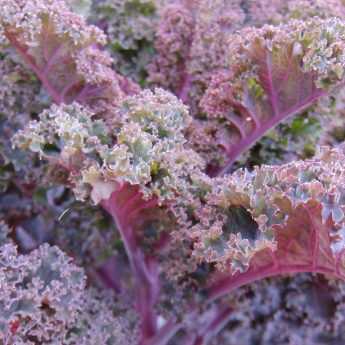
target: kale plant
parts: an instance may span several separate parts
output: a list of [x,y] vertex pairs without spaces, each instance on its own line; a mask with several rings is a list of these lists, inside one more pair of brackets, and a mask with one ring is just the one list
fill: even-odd
[[162,345],[343,344],[345,340],[345,144],[344,106],[345,60],[345,4],[339,0],[35,0],[0,0],[0,218],[0,345],[36,344],[79,345]]

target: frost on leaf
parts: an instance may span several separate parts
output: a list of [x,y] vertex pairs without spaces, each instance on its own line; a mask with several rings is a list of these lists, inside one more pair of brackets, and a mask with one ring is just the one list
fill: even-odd
[[299,161],[281,166],[256,168],[254,172],[239,171],[230,176],[214,180],[213,190],[207,197],[207,204],[196,213],[201,222],[191,228],[191,238],[195,241],[194,254],[202,261],[216,264],[220,272],[209,290],[211,298],[215,298],[244,284],[270,276],[302,272],[316,272],[343,279],[345,278],[345,244],[344,239],[345,215],[344,162],[345,156],[342,149],[322,149],[315,158],[304,162]]
[[97,108],[98,112],[104,111],[104,101],[111,103],[120,99],[127,93],[135,92],[139,89],[129,81],[117,75],[111,68],[112,59],[106,53],[98,48],[106,43],[106,38],[102,31],[94,26],[87,25],[84,18],[72,12],[64,0],[50,0],[46,1],[34,0],[1,0],[0,28],[4,40],[15,48],[17,52],[38,77],[55,103],[69,103],[75,100],[79,102]]

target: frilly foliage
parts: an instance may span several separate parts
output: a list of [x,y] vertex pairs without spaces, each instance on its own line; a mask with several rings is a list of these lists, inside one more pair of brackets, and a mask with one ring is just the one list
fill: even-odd
[[[234,145],[235,137],[241,134],[232,130],[234,123],[230,126],[214,122],[209,118],[220,112],[222,107],[226,110],[231,104],[231,93],[235,92],[235,99],[232,103],[242,98],[235,90],[230,91],[228,81],[232,79],[232,71],[236,65],[241,63],[239,58],[231,58],[234,46],[232,42],[237,39],[231,35],[247,27],[253,28],[265,24],[285,24],[294,19],[304,20],[300,27],[301,31],[305,21],[314,17],[315,23],[310,25],[317,26],[316,22],[320,22],[320,16],[324,19],[332,17],[344,18],[344,8],[341,1],[335,1],[331,3],[326,1],[272,1],[268,2],[263,0],[250,2],[232,1],[209,1],[192,2],[187,5],[182,2],[178,4],[167,7],[161,18],[156,47],[158,54],[154,61],[150,76],[153,82],[167,87],[182,98],[185,102],[191,106],[192,114],[197,119],[190,131],[190,139],[195,143],[195,147],[210,165],[210,171],[214,170],[216,166],[224,165],[228,159],[228,148]],[[300,142],[297,148],[291,148],[280,136],[291,136],[298,141],[289,122],[273,131],[252,150],[249,160],[249,164],[254,164],[260,161],[268,162],[309,157],[315,152],[315,145],[319,141],[320,135],[313,138],[309,135],[309,142],[301,149],[304,143]],[[304,118],[311,123],[310,128],[316,123],[327,124],[329,120],[322,121],[323,112],[319,109],[310,111],[307,106],[305,110],[299,110],[298,115],[304,112],[301,122]],[[169,29],[170,21],[177,20],[181,25],[186,22],[190,17],[188,30],[189,34],[181,37],[178,24]],[[212,98],[215,94],[214,89],[219,89],[219,97],[212,100],[212,106],[208,107],[209,102],[204,94],[209,92]],[[173,68],[179,67],[170,74],[171,69],[168,60],[175,56],[179,57]],[[247,78],[251,84],[252,89],[260,85],[255,85],[248,74]],[[221,79],[224,83],[222,89],[218,88]],[[249,33],[245,30],[239,36],[243,37]],[[240,164],[244,164],[249,157],[245,157]],[[244,121],[242,126],[247,128],[249,124]],[[223,154],[216,148],[224,147]],[[235,113],[242,112],[237,107]],[[163,75],[172,76],[167,78],[162,78]],[[212,147],[204,141],[213,143]],[[299,23],[294,27],[298,30]],[[322,43],[322,39],[315,41]],[[187,32],[187,28],[181,32]],[[331,65],[334,60],[330,59]],[[248,116],[242,115],[244,119]],[[214,83],[210,85],[213,79]]]
[[[342,150],[323,150],[314,158],[307,161],[299,161],[280,166],[264,166],[257,168],[252,172],[239,170],[232,175],[216,180],[212,190],[206,197],[206,204],[199,213],[201,224],[194,227],[192,237],[198,240],[195,247],[195,254],[204,256],[206,261],[217,263],[221,269],[228,270],[231,263],[233,272],[247,270],[251,263],[255,265],[255,256],[260,257],[260,252],[277,252],[276,265],[282,259],[282,264],[287,264],[290,256],[297,266],[300,259],[302,266],[313,259],[315,265],[324,264],[337,269],[333,273],[342,275],[344,263],[343,253],[344,243],[344,203],[345,198],[343,185],[344,173],[344,154]],[[302,219],[309,216],[313,226],[307,227],[308,221]],[[320,250],[319,245],[326,246]],[[306,228],[302,229],[305,222]]]
[[18,255],[16,248],[12,243],[1,245],[1,281],[5,282],[1,287],[1,336],[11,342],[24,344],[32,339],[41,342],[51,343],[58,340],[63,341],[67,334],[68,328],[76,321],[81,310],[81,298],[85,283],[83,272],[72,264],[68,258],[56,247],[43,246],[28,255]]
[[[267,277],[304,272],[321,273],[329,280],[345,278],[344,148],[322,148],[316,156],[306,161],[294,160],[297,156],[312,156],[318,140],[334,146],[343,139],[337,130],[342,126],[343,92],[344,64],[344,3],[334,0],[185,1],[117,0],[92,1],[56,0],[0,0],[0,32],[1,38],[0,71],[3,77],[0,88],[1,180],[5,194],[0,195],[0,214],[15,231],[1,225],[0,240],[0,312],[1,336],[4,344],[53,344],[190,345],[232,343],[217,334],[228,322],[240,339],[251,339],[236,322],[233,310],[246,299],[240,292],[228,295],[239,287]],[[232,161],[264,135],[260,149],[242,162],[251,168],[220,176],[219,168]],[[271,343],[275,327],[283,338],[286,312],[273,315],[262,338],[264,343]],[[251,306],[242,303],[243,310],[253,319],[259,305],[266,316],[276,308],[270,303],[256,302]],[[141,84],[157,84],[167,89],[142,90],[127,78],[128,74]],[[303,330],[289,339],[298,342],[304,333],[309,341],[319,341],[312,331]],[[289,308],[295,310],[300,301],[309,316],[309,304],[303,300],[291,297]],[[285,119],[291,119],[275,132],[266,132]],[[284,164],[272,166],[250,167],[264,161]],[[94,286],[112,289],[117,296],[95,290]],[[69,188],[80,201],[92,201],[88,208],[75,201]],[[73,259],[47,242],[61,246]],[[332,321],[336,333],[343,328]]]
[[[229,324],[222,333],[211,342],[212,345],[222,344],[227,345],[237,345],[240,338],[243,345],[250,345],[256,342],[266,344],[277,342],[282,345],[286,345],[290,343],[311,345],[340,344],[344,341],[344,305],[343,301],[344,287],[342,282],[336,282],[323,279],[322,276],[312,276],[302,273],[291,278],[269,279],[255,283],[245,289],[239,289],[232,299],[232,303],[236,305],[236,311],[232,314]],[[257,322],[258,318],[262,322]]]
[[175,198],[175,193],[181,194],[187,182],[190,172],[201,169],[204,163],[195,152],[185,147],[186,141],[182,131],[188,124],[190,120],[186,107],[174,96],[162,90],[158,89],[153,92],[146,90],[138,95],[125,99],[116,112],[119,123],[115,123],[112,130],[101,120],[91,118],[95,115],[77,103],[71,105],[53,106],[41,114],[40,121],[34,121],[16,135],[15,144],[22,148],[26,148],[34,152],[38,152],[41,156],[61,165],[71,172],[71,178],[79,198],[84,199],[91,187],[91,197],[95,203],[109,198],[111,193],[124,183],[135,185],[140,185],[144,196],[155,195],[162,201]]
[[91,18],[97,23],[103,25],[108,37],[108,42],[107,46],[114,60],[116,70],[123,75],[131,77],[141,84],[145,84],[147,75],[146,67],[153,55],[154,51],[153,46],[155,33],[155,29],[158,23],[158,10],[159,6],[158,1],[148,0],[105,0],[97,2],[94,6],[94,12]]
[[18,150],[13,150],[10,143],[11,138],[18,129],[23,127],[24,124],[31,120],[31,116],[41,111],[46,104],[43,93],[40,92],[40,86],[34,76],[16,62],[9,52],[5,52],[0,59],[0,73],[2,77],[0,89],[0,97],[1,101],[0,106],[0,161],[1,163],[0,176],[1,191],[6,191],[13,182],[15,173],[17,173],[21,176],[22,182],[34,179],[42,173],[42,168],[35,163],[35,158]]
[[85,103],[101,112],[105,112],[103,99],[107,99],[110,104],[114,96],[119,99],[127,93],[133,92],[138,89],[135,84],[119,76],[111,68],[112,60],[108,53],[98,48],[106,43],[106,35],[96,26],[88,25],[83,17],[72,12],[66,1],[16,1],[2,0],[0,4],[3,10],[0,17],[0,35],[3,44],[11,44],[16,50],[24,61],[38,77],[55,103],[70,103],[75,100]]
[[123,344],[124,340],[130,344],[134,344],[135,336],[136,318],[128,313],[122,316],[123,308],[119,305],[117,315],[108,309],[108,303],[115,302],[112,297],[93,289],[85,289],[86,278],[82,269],[74,265],[71,258],[65,255],[58,247],[45,244],[26,255],[19,254],[13,242],[7,238],[10,231],[6,225],[2,222],[0,236],[0,293],[1,297],[0,308],[0,334],[1,344],[34,344],[38,343],[51,344],[94,344],[98,342],[106,344]]
[[261,29],[249,29],[229,37],[230,47],[228,52],[229,62],[229,70],[215,75],[200,104],[210,116],[218,116],[229,124],[226,137],[222,141],[226,143],[224,148],[229,158],[229,166],[245,150],[249,148],[254,142],[266,132],[266,128],[271,128],[271,124],[280,122],[289,117],[305,110],[324,96],[342,81],[344,65],[344,57],[342,51],[344,26],[342,21],[334,19],[326,20],[314,19],[309,22],[292,21],[287,25],[275,27],[266,26]]

